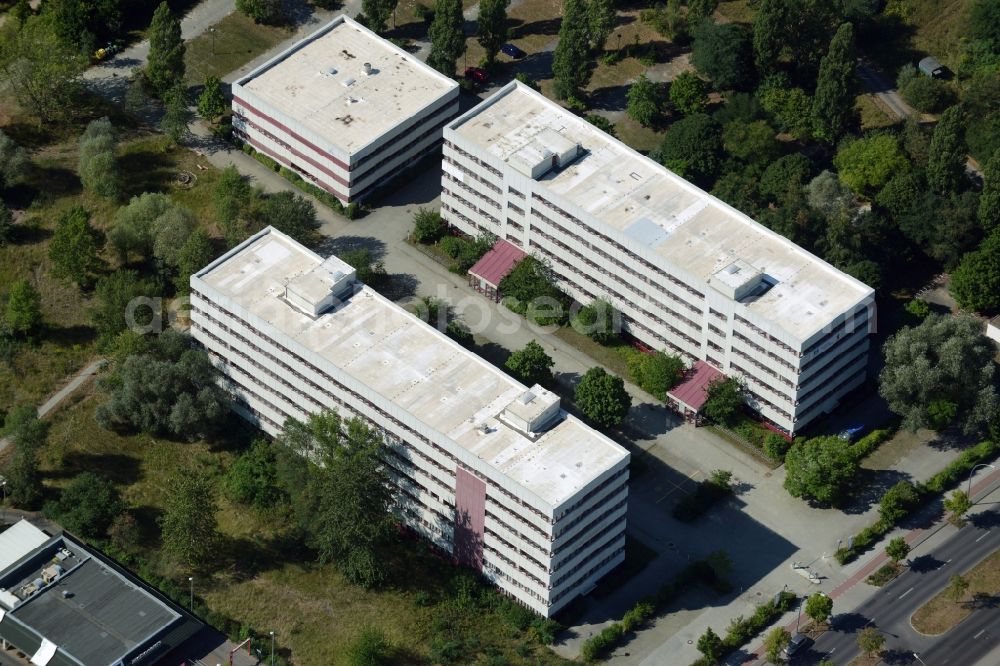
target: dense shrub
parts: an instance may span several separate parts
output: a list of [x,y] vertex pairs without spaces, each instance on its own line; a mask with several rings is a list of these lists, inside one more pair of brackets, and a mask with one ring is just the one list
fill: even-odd
[[673,516],[683,522],[691,522],[705,513],[720,500],[732,494],[733,490],[730,484],[731,473],[723,470],[715,470],[709,478],[700,482],[694,491],[684,496],[678,503],[673,511]]

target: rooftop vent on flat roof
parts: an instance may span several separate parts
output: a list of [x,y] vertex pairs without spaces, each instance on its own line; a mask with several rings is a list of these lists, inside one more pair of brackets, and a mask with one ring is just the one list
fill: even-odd
[[536,436],[546,429],[560,412],[560,399],[556,394],[536,384],[530,389],[525,391],[507,406],[500,415],[501,420],[517,430],[529,436]]
[[366,75],[372,75],[373,71],[371,63],[366,62],[364,63],[363,64],[363,70]]
[[349,87],[353,85],[356,81],[356,79],[352,77],[349,77],[342,82],[343,87]]

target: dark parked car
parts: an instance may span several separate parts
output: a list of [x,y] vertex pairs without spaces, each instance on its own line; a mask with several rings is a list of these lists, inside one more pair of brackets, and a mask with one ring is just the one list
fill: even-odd
[[464,71],[464,77],[482,85],[483,84],[489,81],[489,75],[484,69],[477,67],[467,67]]
[[863,424],[852,424],[843,430],[838,434],[839,438],[848,442],[853,442],[862,436],[866,430],[866,426]]
[[808,636],[801,634],[796,634],[791,639],[783,651],[783,656],[786,658],[791,658],[796,654],[806,649],[807,646],[813,642]]
[[515,59],[519,59],[523,58],[527,55],[525,51],[514,45],[509,43],[501,45],[501,52]]

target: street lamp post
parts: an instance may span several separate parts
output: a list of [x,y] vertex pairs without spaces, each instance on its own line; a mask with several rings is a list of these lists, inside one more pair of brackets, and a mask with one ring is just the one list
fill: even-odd
[[921,659],[918,653],[914,652],[913,651],[913,655],[923,666],[927,666],[925,662]]
[[6,491],[7,481],[5,480],[1,482],[0,483],[0,487],[2,487],[3,491],[3,501],[6,502],[7,496]]
[[189,609],[192,614],[193,612],[193,576],[189,576],[188,579],[190,587],[190,597],[189,604],[190,602]]
[[216,30],[214,27],[210,27],[209,30],[212,40],[212,54],[215,55],[216,53],[216,44],[215,40],[216,34]]
[[271,644],[271,661],[270,659],[271,666],[274,666],[274,650],[275,632],[270,630]]
[[982,467],[988,467],[995,470],[997,469],[995,465],[988,463],[981,463],[974,466],[971,471],[968,482],[967,494],[971,500],[971,486],[974,474],[975,474],[976,470]]
[[796,627],[795,631],[798,635],[803,606],[805,598],[803,597],[800,601],[796,623]]

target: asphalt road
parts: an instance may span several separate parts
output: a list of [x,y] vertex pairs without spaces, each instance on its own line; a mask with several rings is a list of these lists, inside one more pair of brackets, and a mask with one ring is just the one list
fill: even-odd
[[845,664],[858,655],[857,633],[865,627],[873,624],[886,638],[886,663],[898,664],[921,663],[912,655],[916,651],[927,666],[950,663],[972,666],[995,648],[1000,637],[1000,610],[995,608],[976,611],[957,627],[939,638],[920,635],[909,625],[911,615],[946,586],[951,576],[968,570],[1000,546],[1000,512],[992,511],[978,515],[975,525],[971,522],[935,551],[913,560],[909,569],[852,612],[833,617],[832,629],[821,636],[809,650],[797,656],[792,664],[813,664],[826,657]]

